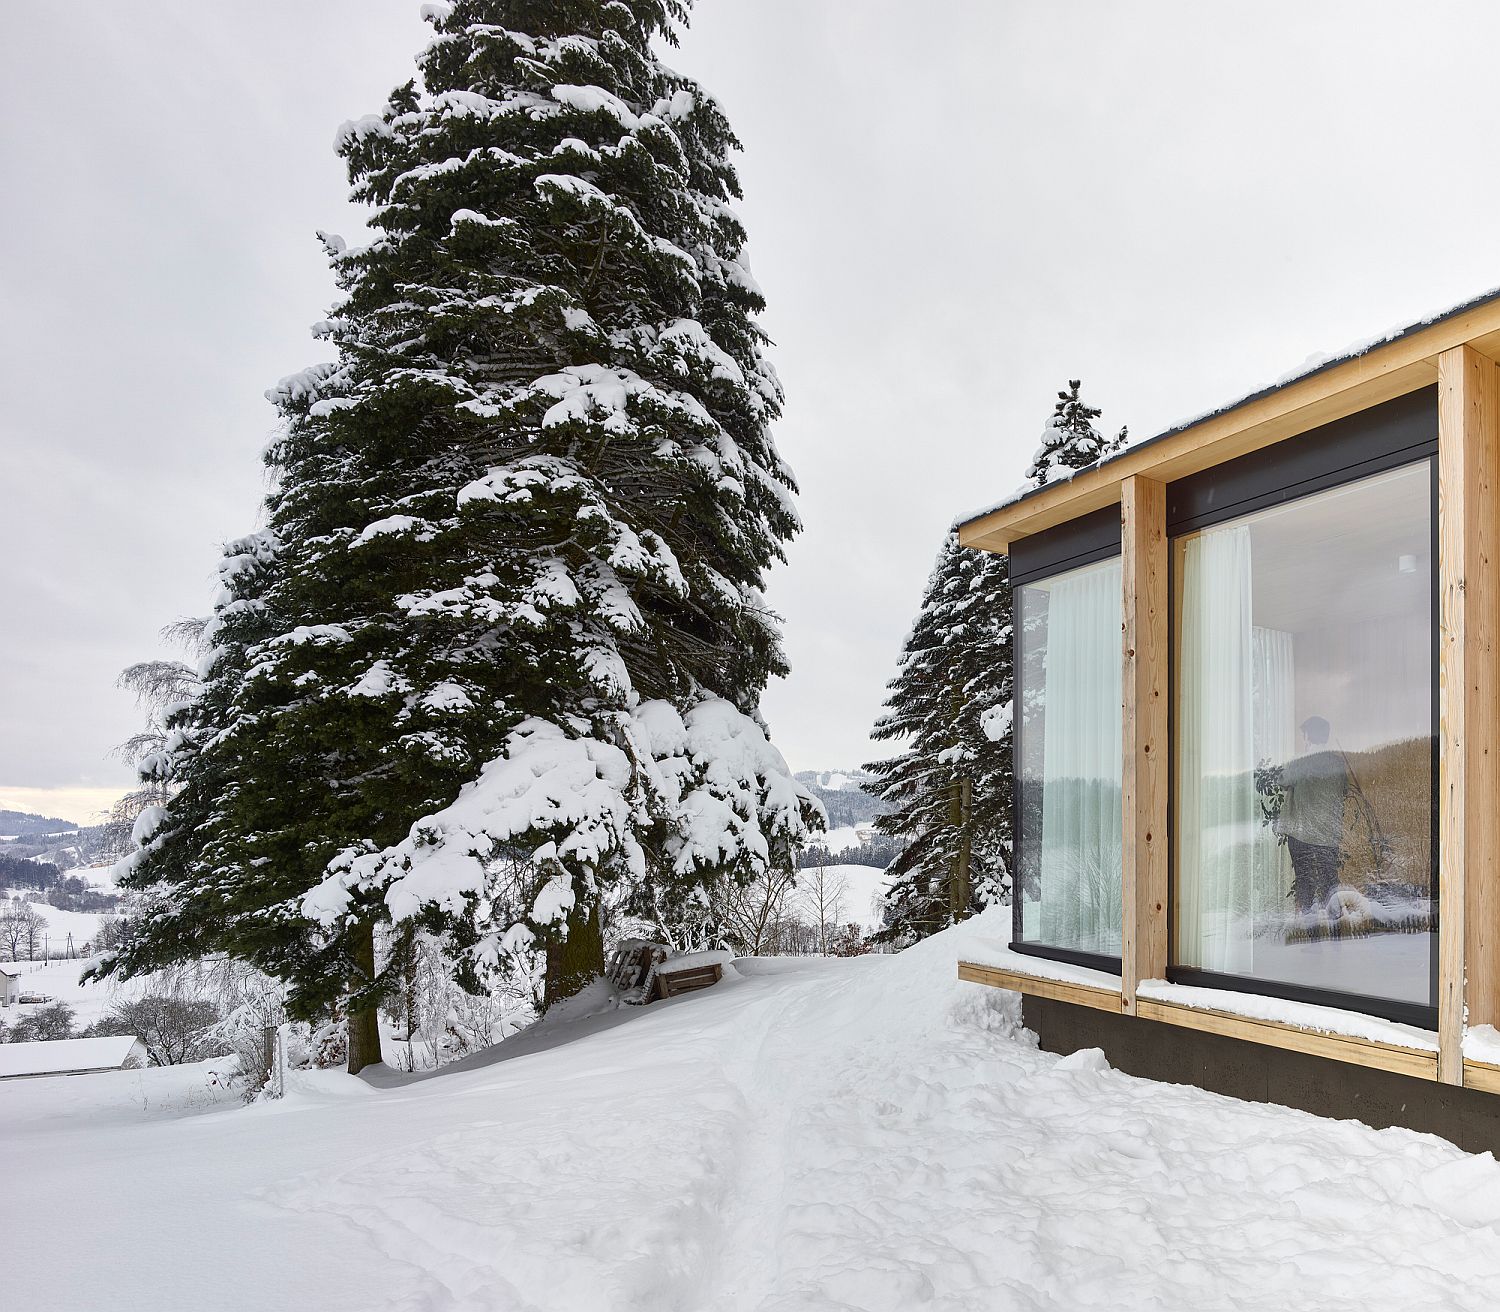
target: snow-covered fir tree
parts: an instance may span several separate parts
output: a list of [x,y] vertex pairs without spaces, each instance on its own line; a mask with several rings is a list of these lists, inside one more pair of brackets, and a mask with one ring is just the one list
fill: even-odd
[[715,883],[787,866],[821,817],[768,739],[757,706],[767,678],[785,671],[777,620],[762,598],[763,575],[797,527],[793,479],[769,436],[782,399],[755,316],[764,303],[745,261],[731,129],[711,96],[655,58],[686,10],[674,0],[461,0],[423,6],[436,36],[381,113],[345,125],[337,140],[358,200],[370,206],[373,240],[358,246],[322,237],[344,298],[317,330],[337,357],[285,380],[270,394],[285,422],[266,458],[274,479],[263,530],[228,547],[198,695],[171,713],[167,743],[144,766],[175,795],[143,816],[128,882],[151,908],[143,931],[108,968],[129,974],[212,949],[244,957],[290,983],[292,1010],[312,1014],[344,1000],[350,1009],[350,1069],[379,1058],[376,1006],[393,985],[374,951],[374,926],[390,920],[442,935],[469,981],[534,951],[546,954],[546,1001],[564,998],[602,968],[604,919],[617,911],[669,924],[701,917]]
[[[878,937],[899,943],[921,938],[993,902],[1007,899],[1011,889],[1013,793],[1013,601],[1006,556],[961,547],[951,531],[939,552],[873,738],[901,743],[900,752],[866,767],[877,777],[871,789],[894,808],[874,821],[877,828],[905,843],[892,865],[886,925]],[[1040,487],[1056,469],[1077,470],[1124,447],[1128,430],[1106,442],[1092,425],[1101,413],[1082,404],[1077,379],[1060,396],[1027,477]]]
[[925,589],[920,611],[904,646],[883,714],[871,734],[876,740],[901,742],[899,753],[866,766],[877,779],[870,789],[893,807],[873,822],[880,831],[905,840],[903,849],[891,864],[886,923],[878,938],[902,943],[926,936],[1003,897],[1009,883],[1010,805],[1010,742],[1007,721],[1011,697],[1010,593],[1005,558],[960,547],[955,533],[948,533]]
[[1070,380],[1067,389],[1059,392],[1054,411],[1044,428],[1039,446],[1026,473],[1027,479],[1040,486],[1088,466],[1122,449],[1128,443],[1128,430],[1123,427],[1113,439],[1105,439],[1093,425],[1102,412],[1085,404],[1080,397],[1080,380]]

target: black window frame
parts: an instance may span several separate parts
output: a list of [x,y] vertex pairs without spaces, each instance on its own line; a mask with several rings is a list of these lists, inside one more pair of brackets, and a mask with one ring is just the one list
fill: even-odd
[[[1438,400],[1436,386],[1424,388],[1167,485],[1167,531],[1170,568],[1168,619],[1169,860],[1167,981],[1177,984],[1245,993],[1357,1012],[1433,1031],[1437,1029],[1438,944],[1441,915],[1439,800],[1439,641]],[[1432,748],[1431,775],[1431,883],[1430,1006],[1175,965],[1177,949],[1178,830],[1177,825],[1178,760],[1177,725],[1179,634],[1175,542],[1192,532],[1425,461],[1430,470],[1430,588]]]
[[[1013,717],[1012,766],[1012,844],[1013,860],[1011,950],[1026,955],[1094,969],[1119,977],[1123,971],[1123,958],[1022,940],[1021,852],[1023,827],[1023,796],[1020,748],[1024,717],[1020,712],[1022,693],[1021,636],[1019,590],[1030,584],[1121,556],[1122,550],[1120,507],[1115,504],[1019,540],[1011,546],[1008,563],[1012,600],[1012,660],[1014,699],[1017,713]],[[1122,868],[1122,912],[1123,916],[1123,872]]]

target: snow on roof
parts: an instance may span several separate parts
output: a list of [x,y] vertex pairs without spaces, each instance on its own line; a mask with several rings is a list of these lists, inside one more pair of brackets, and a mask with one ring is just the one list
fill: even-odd
[[0,1078],[18,1076],[51,1074],[74,1071],[89,1071],[117,1069],[124,1065],[139,1041],[134,1035],[8,1043],[0,1044]]
[[25,965],[30,963],[10,962],[0,962],[0,973],[12,977],[18,977],[23,974]]
[[1500,287],[1494,287],[1468,300],[1428,315],[1413,323],[1393,328],[1384,333],[1358,341],[1332,355],[1315,354],[1268,385],[1240,396],[1222,405],[1180,421],[1154,436],[1130,443],[1124,448],[1101,460],[1077,470],[1054,469],[1054,477],[1041,488],[1028,482],[998,501],[959,517],[952,524],[953,529],[999,510],[1015,505],[1080,473],[1104,467],[1150,444],[1162,441],[1208,420],[1263,398],[1293,383],[1318,374],[1406,336],[1499,299]]

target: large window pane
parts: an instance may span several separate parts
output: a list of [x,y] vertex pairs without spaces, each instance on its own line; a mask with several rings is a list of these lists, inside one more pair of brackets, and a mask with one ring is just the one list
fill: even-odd
[[1018,941],[1117,958],[1121,949],[1121,564],[1118,557],[1016,589],[1020,703],[1017,751],[1020,793]]
[[1176,617],[1175,959],[1178,965],[1305,988],[1431,1005],[1435,927],[1433,887],[1433,684],[1431,466],[1426,460],[1179,538],[1174,545]]

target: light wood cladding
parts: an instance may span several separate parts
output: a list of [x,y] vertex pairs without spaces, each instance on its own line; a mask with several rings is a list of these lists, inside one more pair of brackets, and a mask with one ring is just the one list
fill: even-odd
[[961,961],[958,966],[958,978],[962,980],[1117,1013],[1121,1011],[1121,996],[1119,990],[1022,974],[1014,971]]
[[1142,979],[1165,978],[1168,947],[1168,724],[1169,562],[1166,528],[1166,487],[1161,483],[1137,475],[1125,481],[1122,498],[1123,658],[1122,742],[1123,906],[1122,981],[1123,1009],[1129,1014],[1135,1010],[1136,986]]
[[1497,512],[1497,469],[1500,465],[1500,379],[1495,362],[1466,344],[1444,351],[1439,358],[1439,981],[1440,1076],[1445,1082],[1461,1084],[1465,1078],[1461,1047],[1466,1011],[1469,1024],[1493,1023],[1497,1015],[1496,913],[1500,906],[1495,883],[1500,874],[1500,817],[1495,754],[1500,727],[1496,658],[1500,584],[1493,573],[1500,516]]

